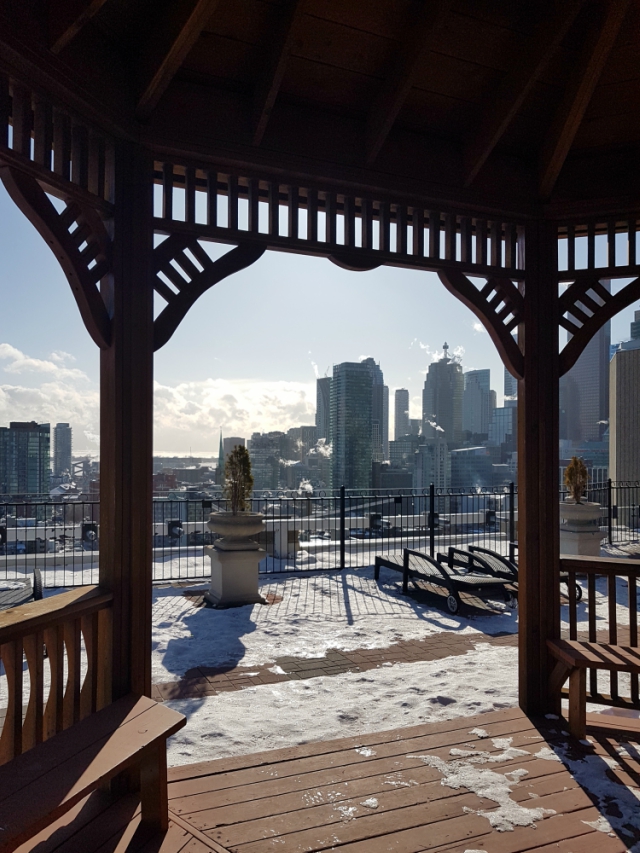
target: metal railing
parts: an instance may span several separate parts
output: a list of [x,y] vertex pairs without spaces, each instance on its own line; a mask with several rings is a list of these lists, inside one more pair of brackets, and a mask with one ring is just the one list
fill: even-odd
[[[513,484],[497,490],[374,490],[354,491],[341,489],[308,495],[290,491],[255,493],[250,508],[265,515],[265,528],[258,541],[266,554],[259,567],[262,573],[350,568],[372,565],[378,555],[401,553],[405,547],[434,554],[445,552],[451,544],[460,548],[475,543],[512,556],[518,537],[517,490]],[[27,577],[37,565],[47,586],[68,587],[98,582],[100,531],[100,507],[98,502],[54,501],[32,497],[16,501],[0,500],[0,580]],[[208,577],[210,569],[204,548],[218,537],[206,528],[210,512],[227,509],[224,499],[214,497],[202,500],[155,499],[153,505],[153,576],[155,581]],[[600,530],[603,538],[614,544],[639,538],[640,483],[607,484],[588,490],[587,499],[601,503]],[[560,490],[560,500],[567,494]]]
[[[401,553],[404,547],[445,552],[449,545],[482,544],[507,553],[516,536],[517,496],[514,485],[501,490],[444,491],[433,488],[424,491],[378,490],[353,491],[342,489],[309,495],[290,492],[254,494],[250,509],[265,514],[264,532],[257,538],[266,555],[259,567],[262,573],[289,571],[336,569],[371,565],[379,554]],[[36,565],[41,571],[45,586],[68,587],[98,582],[100,534],[100,505],[96,502],[38,500],[34,497],[0,503],[0,579],[10,580],[30,575]],[[155,499],[153,503],[153,576],[155,581],[207,577],[211,569],[204,548],[218,537],[206,528],[210,512],[227,509],[225,499],[188,500]]]

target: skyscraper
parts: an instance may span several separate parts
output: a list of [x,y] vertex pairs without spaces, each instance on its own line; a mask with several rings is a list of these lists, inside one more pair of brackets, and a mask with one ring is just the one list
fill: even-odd
[[323,438],[329,441],[330,433],[330,410],[331,388],[332,379],[329,377],[317,378],[316,426],[318,439]]
[[464,375],[463,410],[462,419],[462,431],[469,432],[474,435],[488,434],[491,412],[490,373],[489,369],[467,371]]
[[504,397],[517,397],[517,379],[510,373],[506,367],[504,369]]
[[0,428],[0,494],[41,494],[48,493],[50,488],[50,425],[31,422],[11,422],[9,428],[4,427]]
[[54,429],[54,450],[53,473],[55,477],[60,477],[66,472],[71,472],[72,448],[72,429],[68,423],[58,423]]
[[448,356],[448,344],[444,343],[444,356],[440,360],[430,363],[423,391],[423,435],[428,438],[435,437],[438,432],[442,431],[450,449],[454,446],[461,444],[463,439],[462,422],[462,411],[464,387],[464,378],[461,364]]
[[388,433],[388,387],[384,383],[383,373],[379,365],[375,363],[374,358],[367,358],[360,362],[370,370],[372,378],[372,461],[381,462],[389,458]]
[[394,437],[396,441],[406,435],[410,434],[409,401],[409,391],[406,389],[396,389],[395,394],[395,409],[394,432]]
[[638,440],[640,433],[640,369],[640,311],[636,311],[634,320],[631,324],[631,341],[623,342],[614,354],[610,364],[609,475],[613,481],[640,481],[640,444]]
[[372,424],[373,384],[373,374],[369,364],[345,362],[334,366],[331,388],[331,437],[333,449],[332,458],[332,484],[334,488],[342,486],[352,489],[370,488],[372,480],[373,434]]
[[[561,383],[561,407],[567,410],[564,433],[559,436],[576,442],[589,441],[600,441],[606,429],[609,416],[609,375],[611,323],[608,321],[589,342],[573,367],[566,375],[566,380]],[[602,281],[603,285],[610,291],[610,282]],[[569,396],[570,402],[566,400],[565,394]]]

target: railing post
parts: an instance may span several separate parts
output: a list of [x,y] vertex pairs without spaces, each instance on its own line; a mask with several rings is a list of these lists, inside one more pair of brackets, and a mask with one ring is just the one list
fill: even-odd
[[511,482],[509,488],[509,558],[513,563],[515,560],[515,486],[514,482]]
[[345,517],[346,513],[345,500],[345,488],[343,484],[340,488],[340,568],[342,571],[345,567],[345,548],[346,544],[345,539]]
[[429,496],[430,500],[429,507],[429,541],[430,555],[433,559],[435,552],[435,487],[433,483],[431,483],[429,489]]
[[613,514],[612,501],[612,482],[611,478],[608,478],[607,483],[607,517],[608,539],[608,544],[613,545],[612,538]]

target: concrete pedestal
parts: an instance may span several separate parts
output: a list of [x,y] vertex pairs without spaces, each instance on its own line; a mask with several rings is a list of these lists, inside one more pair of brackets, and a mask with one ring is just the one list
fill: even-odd
[[210,587],[204,599],[215,606],[226,606],[259,603],[264,603],[264,599],[259,595],[258,576],[258,569],[259,563],[266,555],[265,550],[231,551],[218,550],[215,545],[205,546],[205,554],[211,559],[211,578]]
[[578,504],[569,501],[560,503],[560,554],[583,556],[600,556],[600,552],[602,535],[599,526],[601,507],[596,503],[584,503]]

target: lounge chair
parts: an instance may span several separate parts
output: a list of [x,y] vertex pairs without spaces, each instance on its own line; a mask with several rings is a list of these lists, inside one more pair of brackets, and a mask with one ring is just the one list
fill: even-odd
[[499,594],[507,602],[512,602],[512,595],[503,579],[483,574],[452,569],[447,566],[441,554],[435,559],[423,553],[408,549],[404,549],[401,562],[399,555],[376,556],[374,575],[377,581],[382,566],[403,572],[403,594],[407,594],[409,578],[414,581],[421,580],[443,588],[447,594],[446,603],[448,610],[453,614],[457,613],[461,604],[460,592],[467,592],[478,596]]
[[[487,564],[491,566],[496,575],[512,579],[511,581],[517,588],[518,578],[518,571],[517,564],[509,558],[491,550],[479,546],[469,545],[469,552],[482,558]],[[560,571],[560,583],[564,583],[568,590],[569,580],[568,572]],[[576,601],[580,601],[583,593],[582,588],[577,582],[575,586]]]

